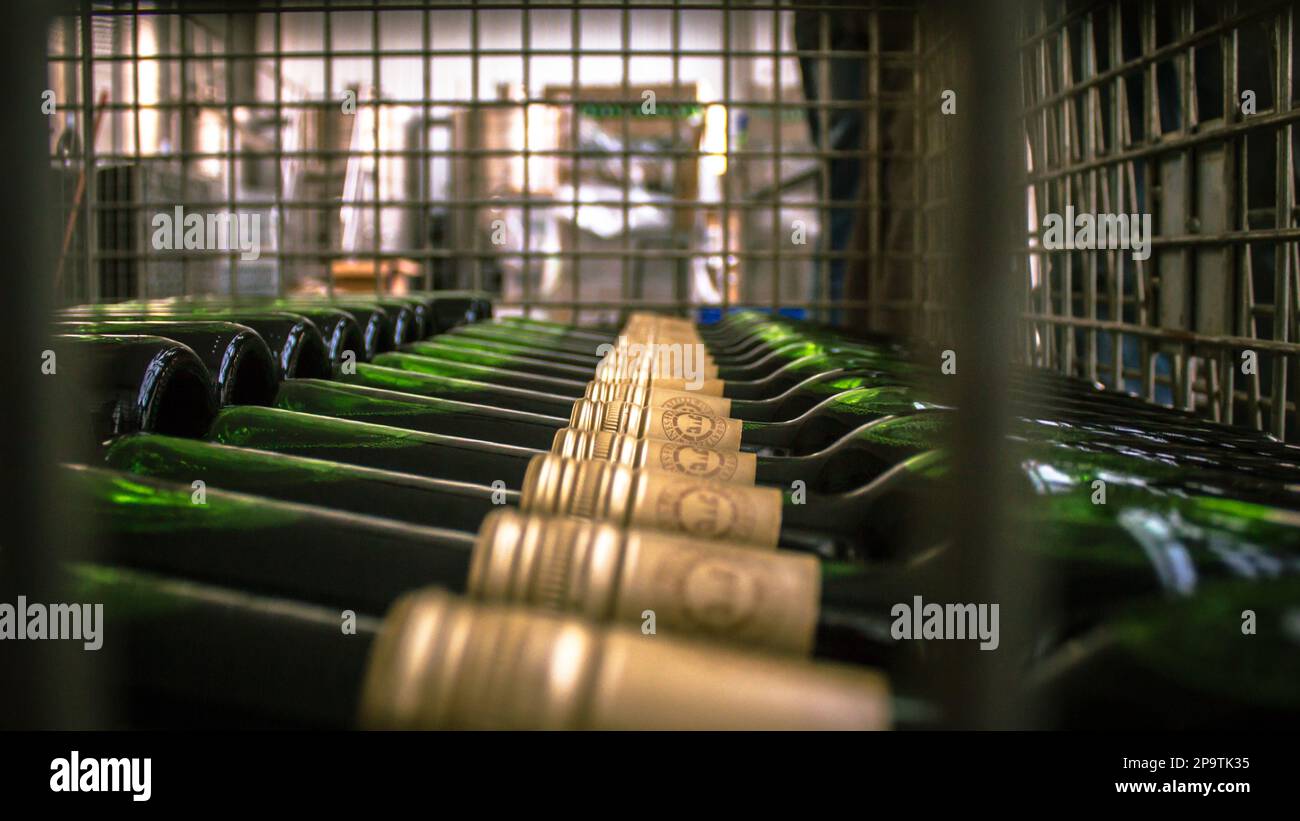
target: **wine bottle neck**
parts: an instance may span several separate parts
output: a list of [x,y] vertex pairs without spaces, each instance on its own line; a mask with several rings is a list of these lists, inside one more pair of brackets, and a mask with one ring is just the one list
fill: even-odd
[[180,720],[187,724],[220,723],[234,716],[295,726],[347,729],[353,726],[370,648],[379,628],[379,619],[364,615],[341,618],[337,610],[106,565],[71,565],[68,570],[71,598],[103,604],[104,619],[115,636],[105,647],[129,676],[128,687],[150,697],[132,700],[152,711],[181,710],[183,715],[131,716],[142,724]]
[[411,525],[390,520],[205,488],[200,504],[191,486],[93,468],[71,467],[67,475],[76,503],[99,523],[106,561],[257,591],[268,591],[316,603],[376,614],[384,612],[398,594],[423,582],[463,590],[475,537],[472,533]]
[[924,523],[924,506],[933,503],[932,486],[924,474],[943,458],[938,452],[930,452],[909,459],[887,470],[865,485],[845,493],[820,495],[798,486],[784,492],[781,544],[811,550],[826,558],[868,560],[896,560],[920,540],[927,540],[934,534],[929,527],[917,527],[911,520],[918,517]]

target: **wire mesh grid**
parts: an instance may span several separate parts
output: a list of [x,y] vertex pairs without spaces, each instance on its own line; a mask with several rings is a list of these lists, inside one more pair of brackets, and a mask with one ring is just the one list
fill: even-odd
[[[1296,338],[1297,266],[1295,176],[1294,2],[1151,2],[1038,3],[1025,9],[1020,47],[1028,184],[1027,298],[1019,352],[1028,363],[1055,368],[1220,420],[1243,423],[1294,438]],[[1049,236],[1049,215],[1061,215],[1065,232],[1096,246],[1096,239],[1077,232],[1081,214],[1151,218],[1147,252],[1111,247],[1080,251],[1070,237]]]
[[[888,123],[913,118],[916,10],[908,4],[715,2],[603,3],[437,3],[153,4],[89,3],[50,29],[50,82],[57,104],[49,141],[55,166],[62,171],[67,242],[59,265],[77,273],[61,284],[65,301],[94,301],[203,292],[238,294],[422,287],[462,287],[496,292],[503,307],[544,308],[554,317],[603,318],[628,307],[791,307],[833,319],[833,310],[866,310],[873,295],[852,287],[866,271],[885,271],[880,182],[890,165],[911,163],[910,145],[890,139]],[[154,228],[179,207],[189,214],[257,217],[263,226],[257,260],[225,247],[161,247]]]
[[[629,307],[724,310],[739,305],[802,310],[821,318],[942,341],[950,330],[952,281],[962,273],[952,251],[953,130],[963,85],[955,33],[940,14],[912,3],[690,2],[502,3],[89,4],[51,26],[48,67],[59,114],[51,119],[51,154],[64,191],[63,299],[93,301],[201,292],[254,293],[459,286],[494,292],[502,306],[564,318],[609,319]],[[1018,58],[1024,144],[1026,239],[1016,265],[1026,286],[1017,349],[1021,360],[1285,437],[1294,431],[1298,253],[1295,213],[1294,2],[1029,2],[1020,8]],[[262,217],[261,255],[155,246],[151,220],[177,208]],[[1133,240],[1149,214],[1148,248],[1088,246],[1073,222],[1053,237],[1050,219],[1133,219]]]

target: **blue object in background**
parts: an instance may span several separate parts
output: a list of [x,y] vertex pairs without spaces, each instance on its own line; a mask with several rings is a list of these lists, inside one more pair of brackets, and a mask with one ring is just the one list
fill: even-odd
[[[722,319],[722,309],[717,307],[706,307],[696,309],[696,321],[702,325],[708,325],[715,324]],[[789,319],[800,320],[807,319],[808,310],[804,308],[792,307],[784,307],[777,310],[778,315]],[[755,307],[733,306],[728,309],[728,313],[735,313],[739,311],[754,311],[764,313],[772,312],[770,307]]]

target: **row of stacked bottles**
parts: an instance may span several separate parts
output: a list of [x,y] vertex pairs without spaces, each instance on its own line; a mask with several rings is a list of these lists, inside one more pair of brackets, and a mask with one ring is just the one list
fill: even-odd
[[[249,301],[191,299],[72,308],[59,315],[54,346],[65,397],[90,412],[64,475],[79,511],[99,527],[98,553],[66,568],[72,600],[104,602],[110,636],[119,633],[132,723],[409,728],[875,728],[951,725],[933,685],[954,645],[917,618],[914,636],[898,608],[927,598],[952,571],[955,523],[936,513],[948,479],[948,434],[956,409],[944,401],[941,371],[901,344],[752,312],[736,312],[714,326],[635,312],[621,328],[582,328],[517,317],[494,317],[478,294],[433,292],[399,298]],[[1295,448],[1253,431],[1231,428],[1043,372],[1016,371],[1011,385],[1022,411],[1010,428],[1017,473],[1015,516],[1025,537],[1014,551],[1049,581],[1050,603],[1024,632],[974,637],[1017,668],[1025,702],[1051,704],[1052,726],[1233,726],[1295,722],[1300,631],[1300,459]]]

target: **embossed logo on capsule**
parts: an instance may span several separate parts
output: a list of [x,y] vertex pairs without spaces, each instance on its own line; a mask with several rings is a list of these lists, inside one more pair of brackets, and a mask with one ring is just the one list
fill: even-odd
[[708,630],[716,631],[733,630],[746,622],[754,615],[761,593],[760,583],[753,575],[739,570],[733,564],[705,558],[700,560],[690,567],[682,579],[681,590],[686,613],[693,622]]
[[709,447],[716,445],[724,438],[727,432],[727,420],[716,416],[706,404],[691,397],[679,397],[668,400],[662,407],[661,422],[664,435],[669,441],[682,442]]
[[693,445],[674,443],[664,444],[660,452],[659,463],[661,468],[670,472],[702,478],[729,479],[735,474],[739,461],[735,454],[721,452]]
[[680,530],[702,538],[714,539],[725,538],[745,538],[752,527],[752,514],[743,507],[741,498],[730,489],[710,482],[686,482],[673,482],[659,495],[656,505],[656,515],[660,522],[673,524]]

